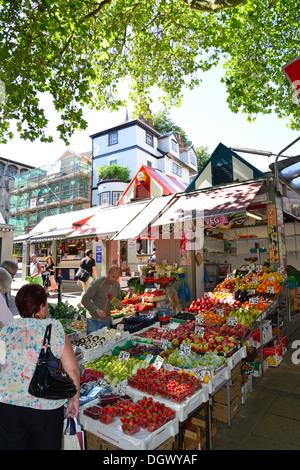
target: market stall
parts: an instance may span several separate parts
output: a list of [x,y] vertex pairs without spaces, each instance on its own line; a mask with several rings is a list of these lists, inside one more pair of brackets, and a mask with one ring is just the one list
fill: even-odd
[[[85,310],[79,311],[69,306],[52,307],[49,314],[61,319],[72,342],[82,371],[81,382],[80,415],[79,420],[86,433],[87,448],[133,450],[178,449],[212,448],[212,432],[216,432],[218,420],[231,425],[231,421],[251,392],[251,377],[263,376],[265,367],[278,367],[286,350],[287,337],[282,332],[282,327],[289,327],[289,308],[286,302],[288,281],[285,273],[263,268],[260,272],[252,269],[246,272],[229,273],[226,279],[217,286],[213,292],[207,292],[202,297],[192,301],[184,311],[172,314],[166,321],[159,321],[159,302],[165,301],[162,291],[158,297],[155,286],[138,295],[129,295],[124,299],[131,308],[124,316],[114,320],[114,327],[110,329],[104,328],[87,336],[85,330]],[[144,306],[151,298],[151,307],[144,310]]]

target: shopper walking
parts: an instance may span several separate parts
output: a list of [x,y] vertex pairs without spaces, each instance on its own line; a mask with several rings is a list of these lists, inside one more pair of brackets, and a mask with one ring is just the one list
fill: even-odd
[[48,272],[49,274],[49,284],[47,289],[46,292],[52,291],[53,293],[58,288],[57,284],[55,280],[55,266],[54,264],[51,256],[48,256],[46,260],[46,264],[44,267],[44,272]]
[[9,289],[11,285],[12,281],[12,278],[10,274],[5,268],[1,267],[0,268],[0,322],[0,326],[1,328],[9,323],[14,321],[14,317],[7,304],[5,294]]
[[51,339],[51,350],[56,357],[60,358],[65,371],[73,380],[78,391],[76,395],[69,400],[65,413],[77,418],[79,407],[80,377],[78,364],[70,342],[60,322],[53,319],[46,318],[48,308],[46,291],[39,285],[25,284],[18,292],[16,296],[16,302],[21,318],[17,319],[11,324],[0,329],[0,344],[5,353],[0,370],[0,450],[60,450],[63,430],[64,414],[64,406],[67,400],[53,400],[34,397],[28,393],[28,388],[35,369],[46,328],[51,322],[52,326]]
[[[1,267],[3,267],[10,275],[12,280],[13,280],[18,270],[18,265],[15,261],[7,259],[6,259],[1,263]],[[11,296],[10,288],[8,288],[4,294],[3,293],[7,305],[12,314],[14,315],[18,313],[16,308],[14,299]]]
[[[93,250],[89,249],[91,250],[87,250],[86,255],[81,261],[79,266],[89,272],[89,278],[85,282],[78,280],[77,283],[78,285],[82,285],[83,290],[83,294],[86,292],[90,285],[93,280],[93,275],[95,279],[97,279],[97,275],[95,259],[93,257]],[[81,300],[78,305],[80,308],[82,304]]]
[[97,279],[92,282],[82,298],[82,304],[87,310],[87,334],[102,328],[105,326],[112,327],[111,308],[111,300],[115,297],[121,301],[121,289],[118,280],[120,273],[120,269],[116,266],[112,266],[108,271],[106,275]]
[[31,262],[30,267],[30,272],[31,282],[35,284],[39,284],[39,285],[43,286],[42,269],[42,267],[40,263],[38,262],[35,254],[32,254],[30,257]]

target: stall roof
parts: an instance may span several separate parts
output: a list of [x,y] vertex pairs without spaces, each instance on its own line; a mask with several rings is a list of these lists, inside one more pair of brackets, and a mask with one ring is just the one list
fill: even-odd
[[76,211],[63,213],[43,218],[40,223],[35,226],[28,234],[20,235],[14,238],[14,243],[27,240],[29,241],[33,240],[37,241],[37,239],[43,238],[43,240],[51,240],[55,238],[63,238],[67,236],[73,230],[73,226],[80,221],[85,220],[89,217],[93,216],[99,209],[99,207],[93,207]]
[[[300,194],[300,156],[294,156],[282,161],[277,162],[278,170],[278,174],[279,180],[283,183],[287,184],[288,186],[299,194]],[[268,167],[274,172],[275,168],[275,164],[273,163]]]
[[110,236],[114,235],[121,230],[138,214],[139,214],[150,201],[140,201],[126,204],[111,206],[103,208],[99,208],[96,214],[92,217],[83,225],[79,228],[71,233],[67,238],[76,238],[91,235],[106,236]]
[[[142,233],[146,231],[148,236],[148,226],[155,218],[159,217],[161,213],[175,196],[173,193],[169,195],[163,196],[151,199],[140,212],[121,229],[112,239],[115,240],[137,239]],[[156,239],[155,234],[151,234],[155,237]],[[148,237],[151,238],[151,235]]]
[[62,239],[66,238],[68,234],[72,232],[73,230],[72,228],[66,229],[65,227],[65,229],[49,231],[38,234],[34,234],[30,237],[29,241],[30,243],[34,243],[44,241],[58,239]]
[[151,223],[155,226],[168,224],[180,221],[185,221],[199,218],[208,217],[245,211],[264,183],[264,180],[260,180],[251,182],[247,184],[242,183],[237,185],[230,185],[219,188],[214,188],[208,191],[198,191],[187,193],[177,195],[162,216]]

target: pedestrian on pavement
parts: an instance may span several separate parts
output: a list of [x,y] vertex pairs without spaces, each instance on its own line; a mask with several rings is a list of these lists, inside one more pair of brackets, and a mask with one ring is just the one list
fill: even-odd
[[49,274],[49,284],[51,284],[47,286],[47,288],[46,292],[49,292],[51,289],[53,293],[58,288],[57,284],[55,280],[55,266],[54,264],[51,256],[48,256],[46,260],[46,264],[44,267],[44,272],[48,272]]
[[42,268],[41,264],[38,262],[35,254],[32,254],[30,257],[31,262],[30,267],[30,273],[31,281],[32,283],[41,285],[43,288]]
[[21,317],[9,325],[0,329],[0,344],[4,345],[5,355],[1,358],[3,367],[0,367],[0,450],[61,450],[64,419],[64,406],[68,400],[59,400],[40,398],[28,394],[28,388],[36,366],[46,328],[51,322],[52,326],[51,337],[51,349],[53,354],[61,360],[64,370],[73,380],[78,392],[68,403],[65,414],[77,418],[79,407],[80,379],[79,366],[73,351],[71,343],[59,321],[51,318],[46,318],[48,308],[47,295],[42,286],[33,284],[25,284],[18,291],[16,297],[16,304]]
[[[1,267],[3,267],[11,276],[12,280],[13,280],[18,270],[18,265],[15,261],[7,259],[6,259],[1,263]],[[15,304],[14,300],[11,296],[10,289],[6,289],[8,290],[3,294],[7,305],[11,312],[13,314],[17,313]]]
[[[77,283],[78,285],[82,285],[83,290],[83,294],[86,292],[90,285],[93,280],[93,275],[95,279],[97,279],[97,275],[95,259],[93,257],[93,250],[89,249],[86,253],[86,256],[81,260],[80,265],[82,268],[89,272],[89,278],[85,282],[78,280]],[[82,304],[81,300],[78,305],[80,308]]]
[[14,321],[14,317],[7,304],[5,297],[5,292],[7,292],[8,291],[10,287],[12,282],[12,278],[10,274],[5,268],[1,267],[0,268],[0,293],[3,295],[0,295],[0,325],[1,329],[4,325],[5,326]]
[[115,297],[121,301],[121,289],[118,280],[120,274],[120,270],[118,266],[111,266],[106,275],[94,280],[82,297],[82,304],[87,310],[87,335],[94,331],[95,331],[104,327],[112,327],[113,325],[111,315],[111,300]]

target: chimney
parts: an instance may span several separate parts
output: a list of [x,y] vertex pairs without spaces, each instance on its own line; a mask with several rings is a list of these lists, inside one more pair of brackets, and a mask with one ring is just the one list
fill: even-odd
[[181,134],[176,134],[176,137],[178,141],[179,145],[179,149],[182,150],[180,149],[185,149],[185,145],[182,138]]
[[143,122],[149,126],[149,127],[153,128],[153,120],[151,116],[151,111],[148,103],[147,106],[147,114],[150,114],[150,117],[146,119],[143,115],[139,115],[139,120]]

